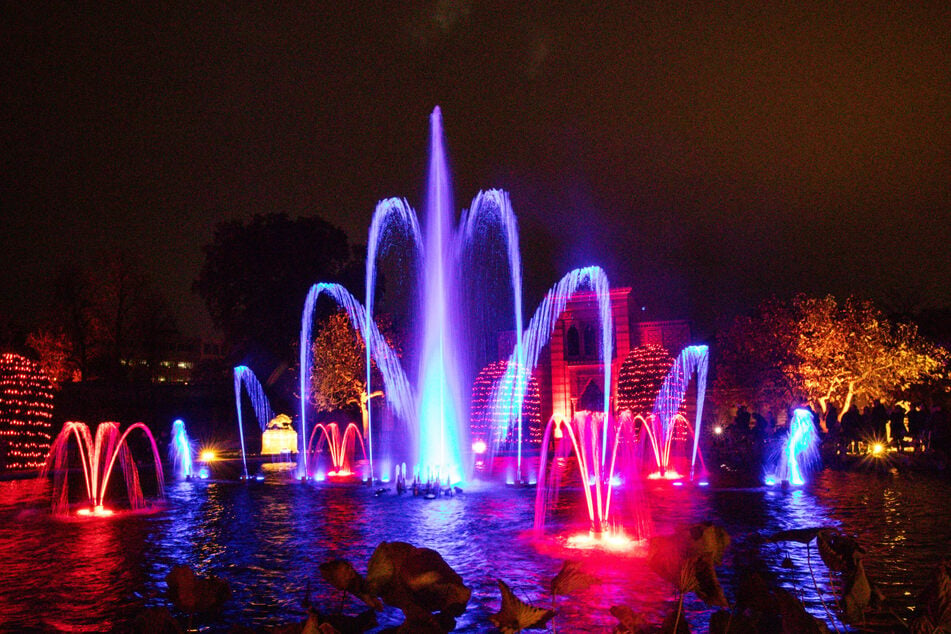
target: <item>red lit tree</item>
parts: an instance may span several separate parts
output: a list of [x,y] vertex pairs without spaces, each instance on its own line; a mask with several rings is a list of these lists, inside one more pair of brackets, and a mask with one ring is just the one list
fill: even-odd
[[[516,417],[504,409],[500,411],[492,409],[492,391],[505,373],[508,366],[508,361],[494,361],[480,371],[473,383],[470,410],[471,439],[490,442],[491,431],[507,424]],[[523,444],[540,445],[542,437],[541,402],[537,379],[533,375],[529,380],[522,406],[522,435]],[[507,431],[504,443],[517,443],[517,429],[513,426]]]
[[646,344],[632,349],[619,369],[617,396],[618,400],[617,408],[619,412],[630,410],[632,414],[646,416],[652,413],[655,399],[675,360],[663,346],[655,344]]

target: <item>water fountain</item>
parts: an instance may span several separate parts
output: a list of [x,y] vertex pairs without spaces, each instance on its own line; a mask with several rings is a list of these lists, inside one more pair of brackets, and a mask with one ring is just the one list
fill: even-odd
[[79,508],[76,514],[106,516],[114,513],[105,504],[112,474],[117,461],[121,467],[126,487],[129,507],[133,510],[145,508],[147,504],[142,492],[138,468],[127,442],[129,435],[136,430],[141,430],[150,443],[153,457],[158,496],[164,499],[164,479],[161,461],[155,440],[150,430],[142,423],[135,423],[120,434],[118,422],[104,422],[98,426],[94,439],[88,426],[80,422],[67,422],[54,440],[41,472],[41,478],[53,473],[53,484],[52,507],[55,515],[68,515],[70,502],[68,480],[70,439],[75,439],[85,485],[86,506]]
[[355,423],[349,423],[341,435],[339,424],[332,422],[327,424],[316,424],[308,442],[308,454],[319,454],[323,446],[327,447],[331,457],[332,469],[325,474],[329,477],[348,477],[354,475],[353,466],[353,457],[355,452],[356,444],[359,443],[363,457],[368,458],[362,435]]
[[186,431],[184,421],[179,418],[172,423],[171,442],[169,446],[169,457],[176,477],[180,479],[189,479],[193,473],[192,447]]
[[[687,455],[689,455],[689,476],[692,481],[695,475],[698,457],[702,465],[702,456],[699,452],[699,441],[708,369],[708,347],[702,345],[685,347],[675,360],[656,397],[652,414],[638,426],[641,431],[639,440],[644,447],[649,447],[654,467],[649,477],[668,479],[678,479],[684,476]],[[691,380],[696,375],[696,405],[695,422],[693,427],[681,412]],[[629,416],[622,416],[622,422],[627,421],[633,425],[636,421]],[[674,451],[674,444],[686,444],[682,451]]]
[[245,365],[234,367],[234,382],[235,402],[239,431],[244,479],[248,479],[249,475],[247,465],[246,450],[244,441],[242,405],[241,395],[243,386],[249,397],[262,435],[265,430],[267,423],[274,417],[274,413],[260,383],[252,370]]
[[771,485],[781,483],[800,487],[806,483],[805,476],[815,465],[818,459],[818,444],[819,440],[812,411],[804,408],[796,408],[793,413],[778,459],[772,461],[772,466],[765,479],[766,484]]
[[[443,142],[441,114],[437,107],[431,115],[430,156],[426,205],[426,232],[422,233],[415,213],[403,199],[387,199],[378,204],[370,227],[366,273],[366,303],[362,306],[346,289],[334,284],[315,284],[308,293],[302,317],[301,340],[301,437],[306,440],[312,322],[316,298],[325,294],[346,311],[355,329],[367,340],[367,392],[371,391],[370,360],[376,361],[383,378],[386,398],[401,421],[405,422],[414,454],[410,458],[420,473],[434,473],[455,483],[465,479],[468,462],[462,459],[462,447],[468,447],[466,418],[462,395],[467,381],[465,363],[466,351],[458,349],[458,342],[466,339],[457,277],[467,250],[475,248],[486,231],[497,230],[505,242],[513,299],[513,311],[517,351],[522,345],[521,272],[516,221],[507,195],[495,189],[478,194],[454,231],[451,186]],[[378,259],[398,243],[404,243],[415,266],[422,295],[418,358],[418,368],[414,368],[415,390],[397,356],[377,330],[372,318]],[[373,429],[371,412],[366,430],[371,479],[373,472]],[[309,476],[306,452],[298,466],[301,477]],[[521,421],[519,400],[515,407],[517,419]],[[519,441],[519,470],[521,466],[521,445]]]

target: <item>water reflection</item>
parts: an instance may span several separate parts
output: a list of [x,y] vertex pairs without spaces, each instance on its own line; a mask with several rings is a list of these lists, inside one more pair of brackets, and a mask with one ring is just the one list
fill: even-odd
[[[608,611],[612,605],[628,605],[659,623],[674,602],[674,589],[649,570],[644,559],[542,546],[531,538],[534,490],[499,487],[431,501],[386,492],[377,497],[368,487],[303,483],[272,478],[262,482],[181,482],[168,488],[168,509],[151,515],[123,515],[109,520],[53,521],[45,507],[27,509],[30,482],[0,482],[0,630],[108,628],[129,618],[144,605],[164,605],[164,577],[175,563],[228,579],[235,595],[218,623],[275,624],[303,616],[302,601],[309,587],[315,602],[336,602],[340,596],[321,580],[317,565],[336,556],[350,560],[363,572],[374,548],[382,540],[400,540],[437,550],[474,591],[469,609],[460,621],[460,631],[484,631],[488,616],[500,606],[496,579],[504,579],[523,599],[548,604],[547,587],[565,557],[580,559],[601,584],[558,603],[559,630],[605,631],[616,623]],[[905,615],[938,558],[948,555],[951,538],[951,498],[947,482],[920,477],[823,472],[808,486],[786,492],[774,488],[647,487],[653,533],[670,533],[679,525],[709,520],[723,526],[734,538],[719,573],[728,597],[733,598],[741,573],[757,571],[803,598],[810,612],[823,618],[822,600],[833,602],[829,578],[814,546],[766,543],[765,537],[780,530],[823,525],[855,535],[868,551],[866,569],[890,599],[890,607]],[[566,490],[553,517],[556,530],[585,524],[584,506]],[[686,603],[693,626],[702,630],[711,612],[693,598]],[[402,617],[393,609],[380,615],[381,624],[395,624]],[[780,566],[788,555],[792,568]]]

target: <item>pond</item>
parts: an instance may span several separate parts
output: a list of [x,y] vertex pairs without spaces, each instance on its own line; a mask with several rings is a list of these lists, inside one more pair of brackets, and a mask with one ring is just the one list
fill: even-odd
[[[534,489],[485,485],[452,497],[425,500],[388,491],[377,496],[368,486],[298,482],[273,472],[262,482],[178,482],[167,487],[167,508],[151,513],[67,521],[52,519],[47,511],[28,504],[35,481],[7,481],[0,484],[0,630],[106,630],[126,622],[145,606],[166,605],[164,578],[174,564],[186,564],[202,574],[215,574],[230,582],[234,596],[220,617],[205,624],[212,630],[226,630],[231,624],[268,625],[304,619],[303,601],[308,592],[317,605],[336,606],[340,596],[322,580],[317,565],[338,556],[350,560],[361,572],[378,542],[398,540],[437,550],[474,591],[467,612],[458,620],[459,631],[491,630],[487,617],[500,608],[497,579],[505,580],[524,601],[549,605],[546,589],[565,558],[579,559],[601,583],[558,601],[557,618],[559,631],[609,631],[618,621],[608,612],[612,605],[628,605],[658,624],[672,608],[675,590],[649,570],[643,557],[564,549],[551,539],[532,538]],[[824,525],[855,535],[867,551],[866,570],[888,599],[888,607],[906,619],[938,560],[951,554],[951,483],[933,475],[854,473],[825,470],[803,488],[785,492],[775,488],[743,488],[712,480],[710,487],[653,485],[646,490],[654,534],[670,533],[678,525],[710,520],[728,530],[733,540],[718,574],[731,601],[741,572],[753,569],[800,595],[813,615],[824,617],[820,595],[830,607],[834,603],[826,571],[813,546],[767,544],[765,537],[779,530]],[[582,501],[568,491],[551,530],[563,534],[581,511]],[[702,629],[712,613],[691,595],[685,606],[692,625]],[[379,615],[381,625],[397,625],[402,614],[389,608]],[[346,610],[354,615],[361,607],[350,602]],[[792,569],[779,565],[789,555]]]

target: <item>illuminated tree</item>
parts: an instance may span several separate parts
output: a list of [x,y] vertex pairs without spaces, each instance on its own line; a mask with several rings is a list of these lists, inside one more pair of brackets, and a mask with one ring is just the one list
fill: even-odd
[[36,352],[40,360],[39,364],[53,386],[58,387],[65,382],[80,380],[82,375],[76,359],[74,344],[63,329],[54,327],[42,327],[27,336],[26,345]]
[[[345,409],[354,405],[360,407],[365,433],[370,398],[382,395],[383,391],[367,392],[366,377],[366,349],[364,339],[353,327],[345,311],[338,311],[323,321],[312,343],[313,364],[310,380],[312,402],[319,411],[331,411]],[[386,318],[377,317],[377,326],[388,342],[395,350],[393,330]]]
[[[470,407],[470,426],[472,439],[490,443],[493,439],[493,433],[501,435],[497,430],[506,428],[505,437],[501,439],[507,447],[517,447],[517,427],[509,422],[517,419],[517,415],[506,405],[492,409],[493,391],[508,367],[508,360],[491,362],[480,371],[473,382]],[[542,440],[541,403],[538,382],[535,376],[530,376],[522,404],[522,437],[523,445],[539,446]]]
[[153,362],[166,339],[177,333],[175,321],[163,298],[152,286],[146,273],[137,259],[126,252],[114,250],[99,254],[90,264],[83,266],[73,263],[61,268],[57,276],[52,310],[42,326],[29,335],[27,343],[41,357],[41,364],[54,382],[106,377],[120,379],[123,375],[122,361],[135,355]]
[[841,303],[831,296],[816,298],[800,295],[789,302],[768,301],[763,303],[752,316],[738,318],[727,332],[718,337],[717,386],[757,406],[765,401],[778,402],[785,408],[798,399],[809,402],[817,412],[826,412],[829,404],[835,404],[841,415],[857,401],[894,400],[904,390],[915,384],[940,378],[947,374],[948,352],[920,336],[914,324],[892,322],[869,302],[849,297]]
[[655,399],[675,360],[663,346],[656,344],[646,344],[632,349],[620,368],[618,378],[618,411],[631,410],[632,414],[646,416],[652,413]]
[[801,398],[794,370],[796,363],[794,348],[796,339],[795,332],[798,316],[792,304],[767,299],[751,314],[737,317],[728,330],[718,333],[715,351],[715,390],[729,406],[741,404],[751,405],[755,411],[770,411],[777,413],[786,410],[794,400]]
[[39,365],[29,359],[13,353],[2,353],[0,357],[0,470],[13,469],[35,469],[41,466],[50,447],[52,436],[53,393],[50,383]]
[[839,304],[832,296],[819,299],[802,297],[796,299],[802,315],[797,330],[795,353],[799,360],[796,369],[803,392],[819,411],[825,412],[829,403],[835,403],[844,414],[858,398],[868,401],[894,399],[904,390],[917,383],[941,377],[947,373],[948,353],[919,335],[917,325],[909,323],[892,323],[883,313],[868,302],[850,298]]

